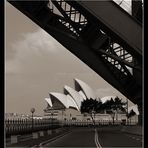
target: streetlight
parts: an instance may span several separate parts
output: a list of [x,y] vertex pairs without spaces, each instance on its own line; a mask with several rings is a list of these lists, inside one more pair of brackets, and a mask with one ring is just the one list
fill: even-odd
[[32,114],[32,132],[33,130],[33,115],[35,111],[35,108],[31,108],[31,110],[30,110]]
[[54,113],[53,108],[50,113],[51,115],[51,128],[52,130],[54,126],[53,125],[53,117]]
[[[94,123],[94,128],[95,126],[95,118],[96,110],[95,112],[94,107],[92,111],[91,111],[93,123]],[[93,118],[94,116],[94,120]]]
[[63,115],[65,110],[63,108],[61,109],[62,113],[62,128],[64,124],[64,122]]
[[126,99],[127,102],[126,103],[127,107],[126,105],[127,109],[127,114],[126,112],[127,120],[127,126],[129,124],[128,119],[128,99]]

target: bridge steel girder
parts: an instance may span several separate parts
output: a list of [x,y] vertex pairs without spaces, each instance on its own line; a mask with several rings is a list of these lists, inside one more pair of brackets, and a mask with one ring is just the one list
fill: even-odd
[[123,47],[126,44],[127,47],[131,50],[132,54],[137,53],[137,55],[141,55],[142,57],[142,26],[140,22],[139,22],[130,15],[114,2],[111,0],[107,0],[109,1],[93,1],[95,2],[87,1],[78,1],[77,3],[84,7],[82,8],[85,9],[86,9],[88,13],[89,17],[94,18],[96,22],[99,22],[100,26],[101,24],[109,35],[110,33],[112,37],[113,35],[120,43]]
[[[110,35],[109,37],[103,33],[95,27],[99,24],[95,25],[96,18],[91,20],[91,16],[87,10],[80,8],[84,7],[74,2],[66,1],[65,3],[72,5],[76,10],[76,8],[80,11],[82,11],[82,13],[86,18],[87,22],[74,22],[70,20],[68,16],[70,16],[73,10],[70,5],[71,11],[67,12],[62,10],[59,3],[54,0],[52,4],[56,6],[57,9],[61,12],[63,16],[53,13],[53,10],[47,7],[49,1],[9,1],[10,3],[42,28],[53,37],[60,43],[85,63],[97,73],[104,79],[134,103],[138,104],[140,107],[142,104],[142,83],[141,78],[142,72],[138,70],[140,74],[140,80],[136,79],[128,70],[126,66],[126,61],[122,62],[125,59],[120,59],[115,50],[110,48],[112,46],[109,43]],[[142,59],[141,50],[139,54],[136,49],[135,52],[130,46],[125,46],[130,52],[131,55],[133,50],[133,58],[136,59],[137,66],[141,68],[141,57]],[[92,35],[95,38],[91,41],[95,44],[88,43],[90,42],[85,38],[89,37],[84,33],[88,33],[89,29],[92,29]],[[107,59],[111,57],[113,61],[112,63]],[[133,65],[135,71],[137,71],[136,66]],[[120,66],[122,68],[117,68],[116,65]],[[96,39],[98,41],[99,38],[99,42],[95,43]],[[104,51],[108,54],[103,54]],[[114,40],[114,33],[113,35],[113,42]],[[131,62],[127,65],[130,66]],[[110,53],[113,56],[109,56]],[[64,1],[61,1],[61,5],[62,3]],[[108,46],[109,48],[111,50],[108,50]],[[90,34],[91,34],[91,30],[90,30]],[[81,12],[80,15],[81,18]],[[97,49],[94,48],[97,47]],[[116,41],[116,36],[115,39]],[[121,39],[119,42],[120,43]],[[101,52],[102,49],[102,54]]]

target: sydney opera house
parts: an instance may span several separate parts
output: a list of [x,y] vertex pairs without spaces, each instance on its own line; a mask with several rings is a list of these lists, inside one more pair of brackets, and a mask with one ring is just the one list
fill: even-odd
[[[90,98],[95,99],[99,98],[96,94],[94,90],[87,84],[81,80],[75,78],[74,81],[74,83],[75,89],[72,88],[66,85],[64,87],[63,95],[62,93],[52,92],[49,93],[49,97],[45,99],[47,103],[47,107],[48,108],[44,109],[45,117],[48,118],[52,118],[60,120],[66,122],[70,122],[68,121],[74,122],[78,121],[79,122],[91,121],[91,119],[89,115],[85,114],[81,114],[80,110],[81,104],[81,102],[87,98],[90,99]],[[107,114],[104,110],[104,113],[96,114],[95,119],[96,121],[101,122],[108,122],[112,121],[112,118],[110,114]],[[132,108],[136,114],[136,115],[132,117],[132,121],[134,124],[138,122],[138,111],[136,105],[131,107],[130,107],[128,111],[130,111]],[[118,120],[118,122],[126,121],[127,119],[126,114],[122,112],[120,112],[117,116],[116,114],[115,120]],[[105,97],[101,98],[102,103],[103,103],[107,100],[113,98],[113,99],[117,96],[107,96],[109,97]]]

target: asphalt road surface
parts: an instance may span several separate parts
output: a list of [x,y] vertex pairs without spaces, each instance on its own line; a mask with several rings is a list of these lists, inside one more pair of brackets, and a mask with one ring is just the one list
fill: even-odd
[[107,128],[99,128],[98,131],[98,140],[101,146],[104,147],[118,147],[118,148],[122,147],[126,147],[128,148],[133,147],[135,148],[142,147],[142,136],[135,135],[131,134],[124,133],[122,132],[117,128],[105,127]]
[[58,138],[55,140],[44,145],[44,147],[53,147],[51,148],[58,147],[71,147],[69,148],[76,147],[95,147],[100,148],[107,147],[105,148],[118,147],[116,148],[125,147],[129,148],[131,147],[138,148],[142,147],[142,137],[140,136],[124,133],[119,130],[119,127],[101,127],[96,130],[95,130],[92,128],[76,128],[72,130],[73,131],[69,133],[62,137]]
[[96,147],[96,145],[94,141],[94,135],[95,133],[93,127],[92,129],[88,128],[75,128],[77,129],[73,129],[72,132],[71,132],[68,134],[51,142],[45,145],[45,147]]

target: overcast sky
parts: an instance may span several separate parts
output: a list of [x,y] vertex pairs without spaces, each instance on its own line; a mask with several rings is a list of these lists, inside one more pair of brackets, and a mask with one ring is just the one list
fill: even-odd
[[6,91],[5,100],[6,108],[6,112],[10,112],[30,114],[30,108],[35,107],[37,115],[43,115],[43,110],[47,105],[44,98],[48,97],[48,92],[63,92],[63,86],[67,85],[74,88],[73,78],[78,78],[85,82],[96,91],[98,97],[110,96],[115,95],[124,99],[126,98],[105,81],[97,74],[81,61],[66,49],[48,34],[39,27],[28,18],[21,13],[8,3],[6,1],[6,47],[5,51],[6,55],[5,60],[5,73]]

